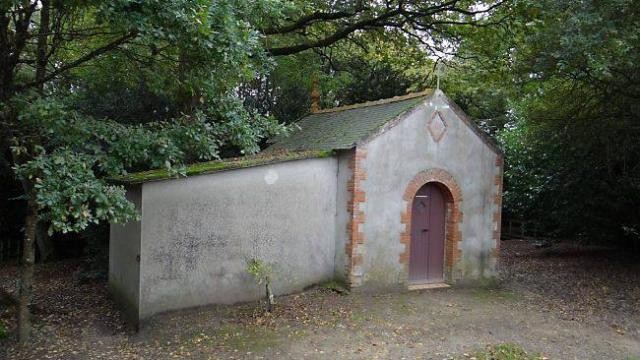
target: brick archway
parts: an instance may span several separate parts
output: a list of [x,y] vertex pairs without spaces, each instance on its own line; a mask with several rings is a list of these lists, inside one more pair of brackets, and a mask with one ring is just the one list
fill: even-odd
[[405,204],[405,208],[401,215],[401,223],[405,225],[400,237],[400,241],[404,246],[404,250],[400,255],[400,263],[404,265],[408,280],[411,242],[411,233],[412,203],[415,195],[421,187],[428,183],[433,183],[439,186],[443,191],[446,201],[446,208],[445,251],[445,279],[451,280],[453,267],[460,257],[460,252],[458,245],[461,239],[461,232],[458,226],[462,220],[462,214],[461,207],[463,198],[461,190],[454,178],[451,174],[444,170],[440,169],[430,169],[419,173],[410,181],[405,190],[403,197]]

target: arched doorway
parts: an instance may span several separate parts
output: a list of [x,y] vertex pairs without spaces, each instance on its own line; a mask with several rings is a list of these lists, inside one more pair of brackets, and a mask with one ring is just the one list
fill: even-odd
[[411,216],[411,234],[409,264],[409,283],[442,283],[444,279],[445,256],[446,208],[446,198],[441,188],[438,184],[431,182],[422,186],[413,197]]
[[400,254],[399,260],[405,267],[408,285],[423,285],[418,282],[411,283],[409,274],[412,249],[412,236],[415,227],[412,225],[414,201],[418,193],[427,185],[434,185],[443,196],[445,205],[445,220],[444,269],[444,282],[452,282],[456,280],[454,268],[462,254],[459,244],[462,238],[460,228],[463,218],[462,206],[463,200],[462,191],[452,175],[445,170],[436,168],[432,168],[418,173],[407,185],[403,197],[406,206],[400,217],[401,222],[404,226],[403,230],[400,235],[400,242],[404,245],[404,249]]

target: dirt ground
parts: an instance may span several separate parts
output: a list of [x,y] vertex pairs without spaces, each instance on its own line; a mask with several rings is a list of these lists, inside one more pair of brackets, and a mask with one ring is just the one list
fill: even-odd
[[[580,248],[566,243],[539,250],[526,241],[503,241],[500,266],[501,286],[491,289],[457,288],[377,295],[358,293],[344,295],[322,288],[279,298],[274,314],[264,315],[257,304],[206,307],[156,316],[138,334],[127,327],[108,295],[104,282],[78,284],[72,275],[79,263],[70,261],[38,266],[34,305],[35,321],[34,347],[25,351],[17,350],[12,331],[16,327],[11,305],[0,305],[0,321],[10,329],[10,336],[0,341],[0,358],[17,359],[167,359],[182,358],[205,359],[335,359],[468,359],[473,351],[492,344],[513,343],[549,359],[640,359],[640,262],[618,252],[600,248]],[[7,291],[15,289],[16,266],[2,265],[0,269],[0,287]]]

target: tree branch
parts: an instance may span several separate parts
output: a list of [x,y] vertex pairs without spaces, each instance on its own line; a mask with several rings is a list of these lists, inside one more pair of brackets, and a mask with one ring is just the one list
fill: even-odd
[[77,59],[58,68],[45,76],[41,79],[28,83],[18,87],[18,92],[28,88],[36,86],[48,81],[69,70],[100,56],[101,55],[115,49],[129,40],[135,38],[137,35],[137,31],[132,31],[114,40],[107,44],[92,51]]
[[317,12],[304,16],[290,24],[279,27],[265,29],[263,32],[266,35],[286,34],[309,26],[318,21],[325,21],[336,20],[353,16],[363,10],[364,8],[359,6],[352,11],[342,11],[330,13]]
[[398,14],[399,10],[395,10],[383,14],[377,17],[372,18],[359,21],[345,27],[324,38],[311,42],[303,43],[291,46],[271,48],[267,48],[267,52],[274,56],[288,55],[300,52],[312,48],[329,46],[338,41],[345,38],[357,30],[362,30],[375,25],[379,22],[392,17]]
[[[391,1],[386,2],[386,8],[366,10],[364,6],[356,8],[352,11],[342,11],[329,13],[317,12],[304,16],[290,24],[277,28],[266,29],[264,35],[280,35],[299,30],[305,30],[315,25],[325,24],[337,27],[333,32],[322,38],[312,41],[304,41],[297,44],[277,47],[266,47],[267,52],[274,56],[280,56],[298,53],[313,48],[329,46],[345,38],[357,31],[373,28],[393,27],[403,29],[408,26],[417,29],[436,31],[436,26],[456,26],[460,25],[479,26],[492,26],[492,23],[484,23],[480,20],[466,20],[451,18],[435,18],[438,14],[448,15],[457,14],[465,16],[472,16],[489,12],[493,10],[506,2],[506,0],[500,0],[485,9],[466,9],[459,7],[459,0],[451,0],[425,7],[420,1],[399,1],[395,4]],[[370,13],[371,17],[365,17]]]

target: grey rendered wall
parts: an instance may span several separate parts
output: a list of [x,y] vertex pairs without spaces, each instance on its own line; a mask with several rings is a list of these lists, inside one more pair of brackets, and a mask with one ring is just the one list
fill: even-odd
[[143,207],[141,261],[140,318],[145,318],[157,312],[214,303],[231,303],[258,299],[263,293],[263,286],[258,286],[246,270],[247,261],[252,258],[260,258],[274,268],[273,288],[276,295],[297,291],[308,285],[332,278],[334,274],[336,191],[337,162],[335,158],[301,160],[173,180],[147,183],[143,185]]
[[[130,222],[126,224],[111,224],[110,229],[109,256],[109,273],[108,277],[109,287],[113,296],[128,317],[135,323],[137,322],[139,313],[139,263],[136,256],[140,254],[141,222]],[[136,186],[128,189],[127,193],[127,197],[136,207],[139,213],[141,212],[141,186]]]
[[[407,279],[406,268],[399,263],[399,256],[405,247],[400,241],[400,235],[404,228],[399,217],[407,204],[402,198],[407,185],[419,172],[433,168],[443,169],[452,174],[461,189],[463,196],[462,210],[463,219],[460,225],[462,258],[457,263],[449,280],[460,281],[494,276],[495,258],[491,255],[496,245],[493,239],[493,214],[495,210],[494,198],[496,191],[494,181],[500,170],[495,165],[497,156],[449,107],[442,92],[438,91],[425,104],[415,109],[407,118],[366,144],[367,154],[364,164],[367,177],[362,186],[366,194],[366,201],[363,205],[366,220],[363,226],[364,240],[364,287],[385,287],[402,285]],[[436,108],[444,115],[447,129],[442,139],[436,143],[427,129],[427,123]]]
[[351,215],[348,211],[348,204],[351,199],[351,194],[348,189],[348,184],[352,177],[353,172],[349,165],[354,154],[354,150],[347,150],[339,153],[337,157],[338,164],[337,181],[336,210],[335,239],[335,278],[342,280],[346,280],[347,276],[346,272],[347,266],[346,245],[349,240],[349,233],[347,230]]

